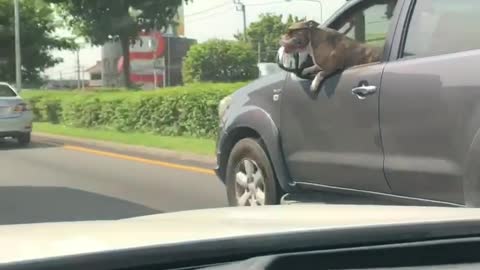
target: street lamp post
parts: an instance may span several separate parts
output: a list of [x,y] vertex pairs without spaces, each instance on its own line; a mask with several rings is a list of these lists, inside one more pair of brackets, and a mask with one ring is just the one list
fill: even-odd
[[[314,2],[315,2],[319,4],[321,9],[320,14],[320,19],[322,24],[323,22],[323,4],[321,0],[297,0],[297,1]],[[284,0],[288,2],[292,2],[292,0]]]
[[21,66],[21,59],[20,32],[20,23],[19,4],[19,0],[14,0],[14,9],[15,31],[15,51],[16,73],[16,89],[20,92],[22,87]]

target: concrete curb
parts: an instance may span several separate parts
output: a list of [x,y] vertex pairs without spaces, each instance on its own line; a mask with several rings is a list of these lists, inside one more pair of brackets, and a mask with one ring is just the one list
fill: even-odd
[[32,140],[35,142],[56,144],[59,145],[72,145],[85,147],[124,154],[152,159],[197,166],[207,168],[214,168],[216,164],[216,160],[214,155],[209,156],[179,152],[168,150],[148,147],[123,144],[97,140],[80,138],[37,132],[32,132]]

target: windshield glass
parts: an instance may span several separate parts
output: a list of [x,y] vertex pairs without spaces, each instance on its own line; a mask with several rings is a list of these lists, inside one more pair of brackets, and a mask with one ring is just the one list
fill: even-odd
[[15,97],[16,95],[16,94],[9,86],[0,84],[0,97]]

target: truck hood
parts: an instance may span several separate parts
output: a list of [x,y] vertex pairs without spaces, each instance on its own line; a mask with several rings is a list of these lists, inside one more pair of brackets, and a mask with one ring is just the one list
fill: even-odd
[[309,231],[316,231],[369,226],[430,223],[428,222],[478,221],[480,226],[480,209],[420,207],[325,205],[303,204],[274,206],[254,208],[229,208],[189,211],[149,216],[113,221],[69,222],[0,226],[0,242],[4,248],[0,254],[0,263],[7,263],[72,255],[88,254],[105,251],[112,251],[153,246],[158,246],[210,240],[238,238],[270,234]]
[[255,80],[241,88],[236,91],[233,95],[234,98],[240,98],[254,91],[258,91],[260,89],[271,86],[271,85],[282,84],[285,79],[287,75],[286,71],[282,71],[259,78]]

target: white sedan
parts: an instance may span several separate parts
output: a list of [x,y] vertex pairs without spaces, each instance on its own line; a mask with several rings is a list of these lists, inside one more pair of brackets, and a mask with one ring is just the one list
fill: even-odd
[[28,105],[9,84],[0,82],[0,139],[8,137],[16,138],[19,144],[23,145],[27,145],[30,143],[31,137],[33,114]]

